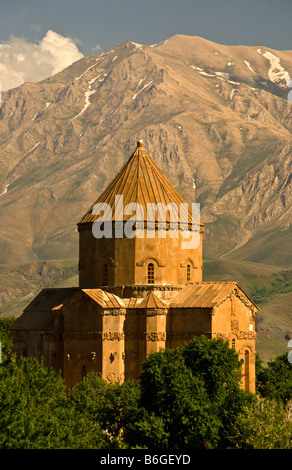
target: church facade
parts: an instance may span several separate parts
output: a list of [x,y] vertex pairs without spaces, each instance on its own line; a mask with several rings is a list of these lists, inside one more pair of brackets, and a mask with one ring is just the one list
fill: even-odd
[[61,372],[67,386],[72,387],[90,372],[96,372],[109,382],[138,378],[141,372],[141,365],[151,352],[156,352],[162,348],[177,347],[197,336],[204,335],[210,338],[223,338],[237,351],[242,362],[242,388],[255,392],[255,318],[258,308],[242,290],[236,282],[203,282],[202,240],[204,227],[198,216],[175,189],[146,151],[142,141],[138,141],[137,148],[113,180],[78,222],[79,242],[79,287],[43,289],[10,328],[14,348],[18,356],[44,358],[45,365]]

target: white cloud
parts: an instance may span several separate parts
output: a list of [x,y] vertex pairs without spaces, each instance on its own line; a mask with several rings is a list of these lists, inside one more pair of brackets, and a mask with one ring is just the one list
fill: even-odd
[[37,24],[30,24],[30,28],[37,32],[40,32],[41,30],[41,26]]
[[102,50],[102,47],[98,44],[95,45],[95,46],[90,49],[94,52],[98,52]]
[[78,49],[75,43],[71,38],[65,37],[53,31],[49,30],[45,36],[40,42],[36,44],[28,42],[25,38],[19,38],[11,36],[8,42],[0,45],[0,80],[3,91],[20,85],[25,82],[36,82],[44,79],[59,72],[84,56]]

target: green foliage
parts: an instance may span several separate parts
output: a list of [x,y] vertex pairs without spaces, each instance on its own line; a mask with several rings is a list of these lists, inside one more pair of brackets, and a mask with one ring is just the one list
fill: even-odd
[[2,347],[2,361],[3,363],[11,356],[12,352],[12,345],[11,341],[9,337],[9,327],[14,323],[15,319],[14,317],[6,317],[4,318],[0,318],[0,340]]
[[221,338],[217,339],[207,339],[204,335],[190,342],[185,344],[182,350],[183,357],[186,365],[196,377],[200,377],[204,382],[207,391],[209,396],[219,397],[221,393],[224,397],[230,390],[238,389],[242,373],[242,366],[237,354],[234,349],[229,347],[229,342],[225,341]]
[[35,359],[22,359],[16,364],[13,357],[9,363],[0,367],[0,418],[1,422],[0,433],[0,448],[21,449],[40,449],[45,448],[49,449],[68,448],[99,448],[104,446],[105,440],[102,432],[96,425],[92,426],[91,422],[87,420],[69,403],[61,376],[52,371],[47,369]]
[[243,390],[240,385],[242,374],[242,365],[235,350],[229,346],[229,342],[220,339],[208,339],[204,336],[200,337],[186,344],[183,348],[183,354],[186,364],[195,376],[203,380],[205,389],[212,407],[213,416],[217,416],[217,418],[220,423],[220,434],[218,442],[218,447],[223,447],[228,446],[228,437],[229,429],[239,413],[241,412],[244,406],[248,406],[254,399],[253,395]]
[[258,358],[257,363],[256,375],[257,379],[257,389],[259,394],[263,397],[268,397],[281,402],[286,405],[290,399],[292,401],[292,365],[288,360],[288,353],[286,353],[269,362],[265,368],[262,363]]
[[[137,419],[136,443],[149,448],[166,448],[173,449],[186,448],[221,447],[226,445],[227,431],[233,420],[248,402],[252,400],[251,394],[246,393],[240,388],[241,364],[236,353],[222,339],[210,340],[203,336],[185,344],[181,349],[166,349],[150,355],[148,359],[144,362],[141,377],[141,398],[140,403],[144,410],[143,423]],[[155,433],[153,422],[158,424]]]
[[42,361],[21,358],[18,362],[12,352],[8,329],[14,319],[0,319],[0,338],[5,348],[5,360],[0,366],[0,449],[122,449],[126,448],[169,449],[231,448],[256,449],[292,449],[292,421],[288,419],[286,405],[292,397],[292,371],[286,355],[280,356],[265,367],[258,357],[256,361],[257,396],[243,391],[240,386],[241,366],[237,353],[222,339],[210,340],[203,336],[195,339],[178,349],[167,349],[151,354],[144,363],[140,380],[109,384],[96,374],[89,374],[70,391],[66,390],[61,375],[44,367]]
[[213,410],[205,389],[203,381],[194,376],[191,371],[186,365],[179,349],[167,349],[159,353],[152,354],[144,364],[141,380],[141,405],[145,408],[152,424],[154,418],[162,420],[163,428],[161,425],[151,442],[148,435],[146,441],[149,447],[155,448],[160,447],[164,444],[164,448],[199,448],[204,447],[204,443],[217,440],[220,423],[213,414]]
[[233,443],[235,448],[248,449],[292,449],[292,421],[287,419],[287,411],[283,404],[274,400],[259,398],[250,406],[244,408],[242,412],[238,415],[233,427],[233,436],[229,439]]
[[[71,390],[70,397],[70,401],[73,407],[89,419],[93,424],[97,424],[104,431],[107,438],[107,447],[118,448],[125,446],[124,441],[120,438],[127,424],[135,419],[138,410],[139,390],[139,382],[129,381],[122,384],[117,383],[109,384],[97,375],[92,373],[86,377]],[[129,427],[129,433],[131,432]]]

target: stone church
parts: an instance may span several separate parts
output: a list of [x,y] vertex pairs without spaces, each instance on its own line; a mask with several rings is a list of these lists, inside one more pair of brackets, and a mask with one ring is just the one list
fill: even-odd
[[[71,387],[91,372],[96,372],[109,382],[138,378],[141,372],[141,364],[150,353],[165,348],[178,347],[195,336],[204,335],[210,338],[223,338],[237,351],[242,362],[242,388],[255,392],[255,315],[258,309],[254,303],[242,290],[236,282],[202,282],[202,240],[204,225],[197,219],[194,225],[194,216],[190,207],[165,176],[144,148],[142,141],[138,141],[137,148],[112,181],[85,214],[78,223],[79,241],[79,287],[43,289],[11,326],[10,332],[17,356],[43,358],[45,365],[61,372],[67,386]],[[164,220],[156,215],[162,207],[171,208],[179,206],[185,210],[177,218],[173,217],[170,210],[164,211]],[[197,243],[187,243],[185,235],[192,236],[195,232]],[[133,220],[131,208],[139,208]],[[157,212],[149,214],[148,207],[157,208]]]

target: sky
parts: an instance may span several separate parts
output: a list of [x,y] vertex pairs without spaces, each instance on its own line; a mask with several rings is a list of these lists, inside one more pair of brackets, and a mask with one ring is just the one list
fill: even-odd
[[292,0],[284,0],[134,0],[0,0],[0,87],[4,90],[17,86],[25,81],[38,81],[63,69],[79,58],[103,51],[115,46],[126,40],[148,45],[157,43],[177,34],[202,37],[220,44],[233,45],[264,46],[278,50],[292,50]]

